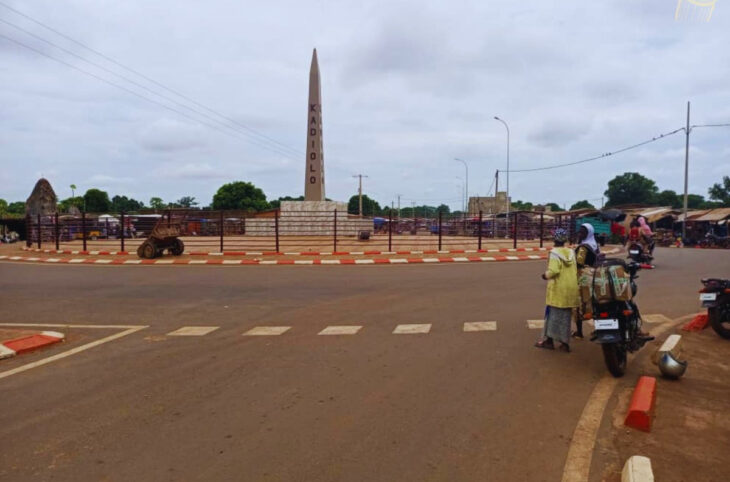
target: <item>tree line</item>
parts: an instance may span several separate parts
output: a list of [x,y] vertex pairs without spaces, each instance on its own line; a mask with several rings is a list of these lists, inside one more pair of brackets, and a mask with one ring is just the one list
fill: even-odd
[[[262,189],[249,182],[236,181],[223,185],[217,190],[208,206],[201,207],[194,196],[184,196],[175,201],[166,202],[160,197],[150,197],[148,204],[123,195],[116,195],[110,198],[108,192],[95,188],[88,189],[83,196],[74,196],[61,200],[58,204],[59,213],[78,211],[101,213],[106,212],[136,212],[147,209],[158,210],[173,208],[186,208],[220,210],[238,210],[250,212],[258,212],[279,208],[282,201],[303,201],[303,196],[294,197],[286,196],[269,201]],[[611,179],[604,194],[607,198],[606,207],[634,204],[679,208],[683,206],[683,195],[671,190],[660,190],[654,181],[638,173],[628,172]],[[693,209],[706,209],[720,207],[730,207],[730,176],[724,176],[721,182],[713,184],[708,190],[708,198],[697,194],[688,194],[688,208]],[[402,207],[398,213],[403,217],[436,217],[439,213],[457,215],[464,214],[460,211],[451,212],[449,206],[442,204],[437,206],[425,205]],[[384,206],[364,193],[362,197],[363,216],[389,216],[392,209],[395,216],[395,208]],[[0,198],[0,217],[22,217],[25,213],[25,202],[19,201],[10,203]],[[533,203],[519,200],[511,203],[512,209],[529,211],[537,207]],[[356,193],[348,200],[348,213],[359,214],[359,197]],[[571,205],[570,209],[596,208],[588,200],[582,200]],[[563,210],[557,203],[544,203],[556,212]]]

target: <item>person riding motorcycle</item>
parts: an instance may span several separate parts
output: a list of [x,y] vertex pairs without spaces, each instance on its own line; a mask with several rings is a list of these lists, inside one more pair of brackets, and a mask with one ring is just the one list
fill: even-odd
[[640,232],[644,245],[650,255],[653,255],[655,244],[653,237],[653,233],[645,218],[641,215],[638,220]]

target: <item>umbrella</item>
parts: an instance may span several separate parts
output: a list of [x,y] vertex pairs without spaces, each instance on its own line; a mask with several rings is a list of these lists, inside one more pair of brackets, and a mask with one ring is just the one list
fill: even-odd
[[600,216],[606,220],[608,220],[616,222],[620,222],[624,221],[626,217],[626,213],[625,213],[618,209],[606,209],[599,212]]

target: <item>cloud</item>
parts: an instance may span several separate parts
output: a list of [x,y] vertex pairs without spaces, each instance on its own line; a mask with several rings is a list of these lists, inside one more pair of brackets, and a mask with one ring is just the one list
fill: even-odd
[[142,147],[153,151],[172,152],[199,148],[206,145],[204,128],[200,125],[196,125],[191,123],[169,118],[162,118],[155,121],[144,129],[139,136],[139,143]]
[[[302,194],[310,49],[318,47],[322,84],[327,197],[346,201],[357,189],[350,175],[361,172],[369,177],[364,189],[385,205],[399,194],[410,199],[441,197],[454,208],[459,204],[454,175],[464,175],[454,156],[468,160],[470,194],[486,193],[497,169],[505,169],[505,130],[492,117],[498,115],[510,123],[510,167],[527,168],[582,159],[630,145],[683,126],[687,99],[692,102],[692,124],[730,122],[730,51],[727,47],[730,15],[718,9],[708,23],[675,22],[673,5],[663,2],[585,2],[579,10],[565,1],[522,0],[518,2],[344,0],[323,6],[289,0],[251,4],[219,0],[202,5],[169,0],[114,2],[77,1],[70,5],[50,0],[36,0],[15,7],[156,81],[157,85],[6,11],[4,17],[206,115],[217,116],[184,97],[212,108],[245,126],[223,132],[204,125],[212,120],[40,43],[44,50],[196,118],[198,122],[0,39],[0,105],[0,176],[3,180],[3,199],[25,200],[42,172],[59,191],[76,182],[80,190],[104,186],[137,199],[176,199],[187,194],[207,201],[222,183],[240,179],[259,185],[269,197]],[[676,136],[577,168],[510,175],[510,191],[515,199],[564,203],[596,198],[615,175],[634,170],[655,179],[663,190],[683,187],[683,136]],[[699,193],[715,182],[728,152],[728,127],[693,130],[690,184]],[[249,128],[276,140],[251,141]]]

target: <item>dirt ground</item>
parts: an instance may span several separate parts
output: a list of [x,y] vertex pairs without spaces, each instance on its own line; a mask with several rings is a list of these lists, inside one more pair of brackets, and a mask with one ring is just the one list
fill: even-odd
[[[620,481],[620,471],[625,461],[632,455],[642,455],[650,457],[656,481],[730,481],[730,465],[727,458],[730,441],[730,346],[730,340],[722,339],[710,328],[698,333],[681,331],[679,327],[673,331],[683,336],[682,355],[689,363],[686,374],[678,382],[662,378],[657,367],[651,361],[651,353],[644,353],[640,361],[643,374],[657,377],[656,403],[651,433],[646,433],[625,427],[623,424],[637,377],[623,379],[614,394],[612,417],[607,417],[597,444],[596,462],[603,467],[601,480]],[[666,333],[659,340],[663,340],[671,333]]]

